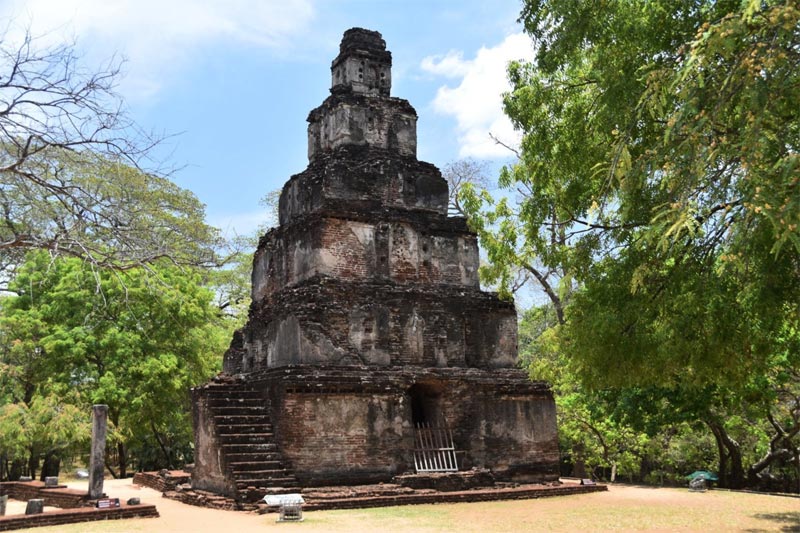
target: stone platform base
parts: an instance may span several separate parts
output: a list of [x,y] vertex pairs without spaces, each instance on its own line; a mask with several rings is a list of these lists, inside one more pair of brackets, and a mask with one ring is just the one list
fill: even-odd
[[487,469],[473,469],[466,471],[439,473],[426,473],[406,474],[395,476],[393,482],[412,489],[433,489],[440,492],[460,491],[497,486],[493,473]]
[[[299,489],[306,503],[302,506],[304,511],[379,507],[418,504],[472,502],[525,499],[582,494],[608,490],[606,485],[583,486],[578,484],[554,482],[550,484],[508,484],[499,483],[494,486],[473,488],[468,490],[453,490],[417,489],[392,483],[372,485],[321,487]],[[179,487],[178,490],[165,492],[164,497],[192,505],[227,510],[257,511],[263,513],[274,512],[278,509],[268,507],[262,503],[237,502],[232,499],[205,491]],[[293,488],[290,492],[299,490]]]
[[402,488],[393,494],[390,485],[379,485],[376,492],[373,487],[336,487],[328,493],[318,489],[302,492],[307,503],[303,506],[304,510],[348,509],[419,504],[473,502],[540,498],[545,497],[574,495],[608,490],[605,485],[584,486],[568,484],[531,485],[499,485],[462,491],[438,491],[431,489],[415,489]]
[[92,505],[86,490],[69,489],[65,484],[50,487],[46,487],[44,482],[34,480],[32,481],[20,481],[0,482],[0,495],[7,495],[12,499],[23,501],[34,499],[40,499],[44,500],[44,505],[56,507],[63,509],[76,508],[88,506]]
[[21,529],[77,523],[93,521],[138,518],[157,518],[159,515],[154,505],[127,505],[123,503],[119,508],[99,509],[91,507],[85,507],[69,509],[61,509],[33,515],[13,515],[0,517],[0,531],[7,531]]

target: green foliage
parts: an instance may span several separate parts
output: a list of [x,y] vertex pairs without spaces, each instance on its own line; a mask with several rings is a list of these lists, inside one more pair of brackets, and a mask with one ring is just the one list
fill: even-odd
[[148,174],[121,161],[83,151],[74,152],[56,148],[50,148],[25,158],[25,171],[0,169],[3,187],[0,191],[4,212],[0,228],[0,258],[2,267],[11,269],[20,262],[25,251],[34,248],[46,249],[57,253],[84,258],[98,265],[124,269],[149,264],[166,257],[178,264],[208,266],[217,265],[216,248],[222,244],[216,229],[207,225],[204,220],[204,207],[191,192],[180,188],[166,178]]
[[0,457],[23,457],[27,454],[68,453],[75,452],[86,445],[90,436],[90,418],[88,412],[56,395],[35,396],[29,405],[21,402],[7,404],[0,407]]
[[52,259],[46,252],[30,253],[10,285],[16,296],[4,298],[0,329],[3,339],[3,372],[0,377],[8,387],[9,399],[19,405],[34,406],[39,398],[56,395],[88,412],[89,405],[100,403],[109,404],[109,417],[114,427],[114,439],[124,445],[130,440],[149,441],[154,448],[157,441],[174,440],[188,442],[191,438],[188,389],[210,377],[217,370],[229,331],[219,318],[217,308],[212,305],[213,293],[201,286],[199,273],[163,262],[152,266],[149,272],[139,269],[123,272],[92,269],[90,264],[73,258]]
[[[528,191],[513,214],[494,208],[495,242],[509,236],[504,227],[515,226],[516,250],[531,250],[547,268],[562,268],[581,288],[568,312],[562,348],[583,362],[579,372],[591,385],[703,385],[709,382],[742,386],[754,375],[763,375],[774,361],[773,354],[786,352],[779,331],[799,324],[795,305],[800,299],[800,251],[798,171],[800,78],[800,11],[793,2],[612,2],[602,5],[553,0],[527,2],[521,19],[539,46],[535,63],[512,63],[509,71],[513,89],[505,99],[507,113],[524,133],[520,162],[501,176],[507,186]],[[561,230],[563,238],[547,239]]]

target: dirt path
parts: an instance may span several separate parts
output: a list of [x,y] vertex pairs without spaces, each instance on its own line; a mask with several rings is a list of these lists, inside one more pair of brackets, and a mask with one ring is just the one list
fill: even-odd
[[[713,491],[698,494],[682,489],[660,489],[615,485],[608,492],[547,499],[466,504],[424,505],[358,510],[307,512],[303,524],[275,523],[275,514],[261,515],[229,511],[219,511],[190,506],[162,498],[158,492],[132,485],[130,480],[106,481],[105,491],[111,496],[122,499],[137,496],[145,503],[156,503],[161,518],[89,523],[31,530],[39,533],[60,532],[210,532],[239,533],[268,531],[374,533],[413,532],[436,532],[479,533],[544,531],[800,531],[800,499],[795,498]],[[77,489],[87,486],[78,482],[69,484]]]

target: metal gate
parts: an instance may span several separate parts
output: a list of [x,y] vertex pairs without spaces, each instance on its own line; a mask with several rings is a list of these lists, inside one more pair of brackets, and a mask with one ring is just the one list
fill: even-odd
[[452,434],[445,424],[435,425],[426,422],[416,423],[415,434],[414,460],[416,472],[457,472],[458,468]]

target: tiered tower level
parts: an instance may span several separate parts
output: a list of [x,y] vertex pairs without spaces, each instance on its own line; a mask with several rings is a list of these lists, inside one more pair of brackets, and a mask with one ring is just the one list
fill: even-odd
[[[247,325],[235,337],[224,359],[225,387],[241,386],[261,394],[272,419],[271,441],[301,484],[383,481],[413,468],[414,428],[421,423],[445,425],[453,432],[460,468],[487,467],[501,477],[543,480],[557,477],[557,442],[553,398],[546,384],[530,382],[517,368],[517,327],[515,306],[479,289],[477,239],[462,217],[447,217],[448,186],[437,167],[417,159],[416,112],[408,101],[390,96],[392,57],[379,33],[354,27],[345,32],[338,57],[333,61],[330,96],[308,115],[308,168],[285,183],[279,201],[279,225],[261,239],[253,261],[251,308]],[[214,383],[195,389],[196,459],[195,486],[230,492],[235,482],[220,450],[208,399]]]

